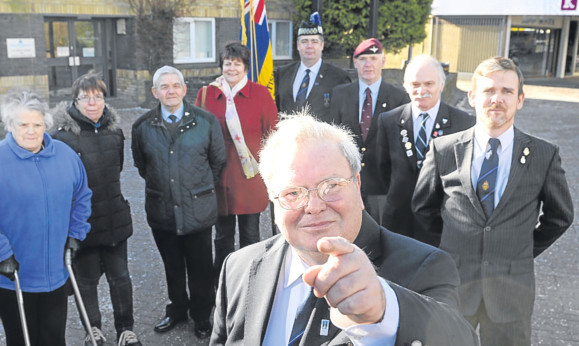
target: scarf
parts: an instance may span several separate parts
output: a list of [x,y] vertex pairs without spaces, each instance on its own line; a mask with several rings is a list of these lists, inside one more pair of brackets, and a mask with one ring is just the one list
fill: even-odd
[[215,81],[209,84],[220,89],[226,98],[226,107],[225,118],[228,129],[237,151],[242,167],[244,173],[247,179],[253,178],[258,172],[258,164],[245,142],[238,114],[234,100],[235,95],[247,84],[248,80],[247,75],[231,89],[229,85],[223,76],[219,76]]

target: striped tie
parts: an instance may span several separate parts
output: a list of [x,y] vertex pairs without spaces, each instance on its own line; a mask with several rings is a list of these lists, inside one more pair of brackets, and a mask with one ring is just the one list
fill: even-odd
[[425,157],[426,149],[428,145],[428,141],[426,133],[426,122],[429,118],[428,113],[422,113],[419,115],[423,118],[421,122],[421,127],[415,144],[417,156],[417,165],[419,169],[421,168]]
[[305,104],[306,97],[310,79],[309,75],[310,71],[310,69],[306,69],[305,71],[306,73],[300,85],[300,87],[296,96],[296,104],[301,107]]
[[477,183],[477,187],[476,192],[487,218],[490,217],[494,209],[494,199],[499,157],[498,159],[497,149],[500,142],[497,138],[489,138],[490,149],[486,154],[482,165]]
[[291,334],[288,344],[287,346],[298,345],[305,331],[307,324],[316,302],[317,298],[314,294],[312,289],[307,299],[298,307]]

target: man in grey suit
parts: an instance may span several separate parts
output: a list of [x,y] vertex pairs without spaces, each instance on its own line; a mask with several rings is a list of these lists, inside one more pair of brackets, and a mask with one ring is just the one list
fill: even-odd
[[496,57],[483,61],[475,70],[471,89],[468,94],[470,103],[476,110],[477,124],[472,129],[433,140],[419,177],[412,202],[413,209],[423,226],[439,236],[441,249],[448,251],[455,259],[461,278],[459,293],[462,313],[474,327],[480,326],[481,345],[530,345],[531,319],[534,300],[534,259],[559,238],[572,223],[574,213],[571,198],[557,146],[523,132],[514,127],[515,112],[522,108],[524,99],[522,74],[519,69],[509,58]]
[[[274,74],[275,88],[275,100],[279,112],[288,114],[301,109],[305,106],[309,107],[311,113],[320,119],[327,118],[329,112],[332,95],[332,89],[339,84],[350,83],[351,80],[346,71],[322,60],[322,53],[324,46],[324,37],[319,15],[316,11],[308,21],[303,21],[298,30],[296,46],[300,56],[300,61],[291,63],[276,69]],[[302,89],[304,94],[300,95]],[[304,88],[300,87],[305,84]]]
[[366,209],[373,218],[380,223],[386,200],[386,187],[382,179],[382,173],[378,168],[377,143],[378,115],[410,102],[408,94],[402,89],[388,83],[382,79],[382,69],[385,63],[382,43],[373,37],[359,44],[353,54],[353,59],[358,75],[358,80],[352,83],[338,86],[333,91],[334,96],[331,104],[329,118],[324,120],[328,122],[343,125],[352,131],[355,136],[356,142],[362,155],[362,194]]
[[352,136],[342,129],[303,115],[281,121],[276,132],[269,137],[260,155],[260,170],[275,208],[276,222],[281,234],[233,253],[226,260],[220,275],[211,345],[383,345],[475,345],[479,342],[473,328],[459,315],[456,291],[458,274],[452,258],[443,251],[381,228],[364,210],[360,192],[360,156]]
[[430,232],[422,232],[415,219],[411,209],[411,199],[430,139],[466,130],[475,124],[475,118],[467,113],[441,101],[441,95],[445,85],[446,76],[440,63],[430,55],[420,55],[413,58],[407,66],[404,75],[404,86],[412,101],[380,115],[378,122],[377,144],[376,149],[380,175],[386,186],[386,202],[383,210],[382,225],[390,230],[430,244]]

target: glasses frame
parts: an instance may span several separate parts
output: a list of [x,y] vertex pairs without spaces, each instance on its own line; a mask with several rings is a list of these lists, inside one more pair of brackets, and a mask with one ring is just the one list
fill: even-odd
[[95,95],[91,96],[85,95],[83,95],[77,98],[76,97],[76,101],[80,103],[89,103],[91,99],[96,103],[104,102],[105,100],[105,96],[103,95]]
[[[327,203],[331,203],[336,201],[328,201],[323,198],[320,194],[320,186],[325,183],[332,180],[338,180],[340,183],[345,182],[347,185],[353,181],[357,181],[356,180],[355,174],[348,179],[340,177],[334,177],[328,178],[318,183],[316,187],[309,189],[303,186],[299,187],[291,187],[285,188],[279,193],[272,198],[278,200],[279,204],[283,209],[288,210],[296,210],[300,209],[304,207],[309,203],[310,197],[310,193],[315,190],[317,192],[317,196],[322,200]],[[298,207],[292,208],[286,207],[280,198],[280,194],[285,190],[292,189],[297,189],[299,188],[304,189],[307,194],[307,198],[304,198],[304,201]]]

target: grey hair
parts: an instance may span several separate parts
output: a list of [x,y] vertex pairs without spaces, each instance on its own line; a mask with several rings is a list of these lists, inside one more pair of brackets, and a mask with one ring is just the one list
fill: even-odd
[[419,55],[412,58],[408,64],[405,70],[404,79],[404,84],[407,85],[410,81],[408,80],[409,72],[426,64],[431,64],[436,70],[438,74],[439,78],[439,82],[441,86],[445,83],[446,75],[442,67],[442,66],[438,60],[429,55],[423,54],[424,55]]
[[361,156],[352,133],[344,127],[326,123],[318,120],[311,115],[307,109],[305,109],[299,112],[288,115],[284,114],[280,114],[280,120],[276,126],[276,130],[268,136],[259,155],[259,171],[266,185],[270,195],[275,194],[273,183],[274,176],[278,170],[277,160],[284,160],[288,159],[286,153],[294,149],[298,149],[304,144],[317,140],[326,140],[337,144],[342,153],[349,163],[353,175],[357,175],[361,169]]
[[32,91],[28,90],[17,90],[8,93],[2,97],[0,109],[1,118],[6,131],[13,132],[16,130],[16,122],[18,118],[23,110],[33,111],[37,111],[42,114],[45,127],[47,129],[51,128],[54,122],[52,115],[48,112],[49,106],[39,95]]
[[168,74],[172,74],[177,75],[179,79],[182,86],[185,85],[184,77],[183,76],[182,72],[175,68],[171,66],[165,65],[157,70],[154,74],[153,79],[153,86],[155,89],[159,89],[160,85],[159,79],[164,75]]

